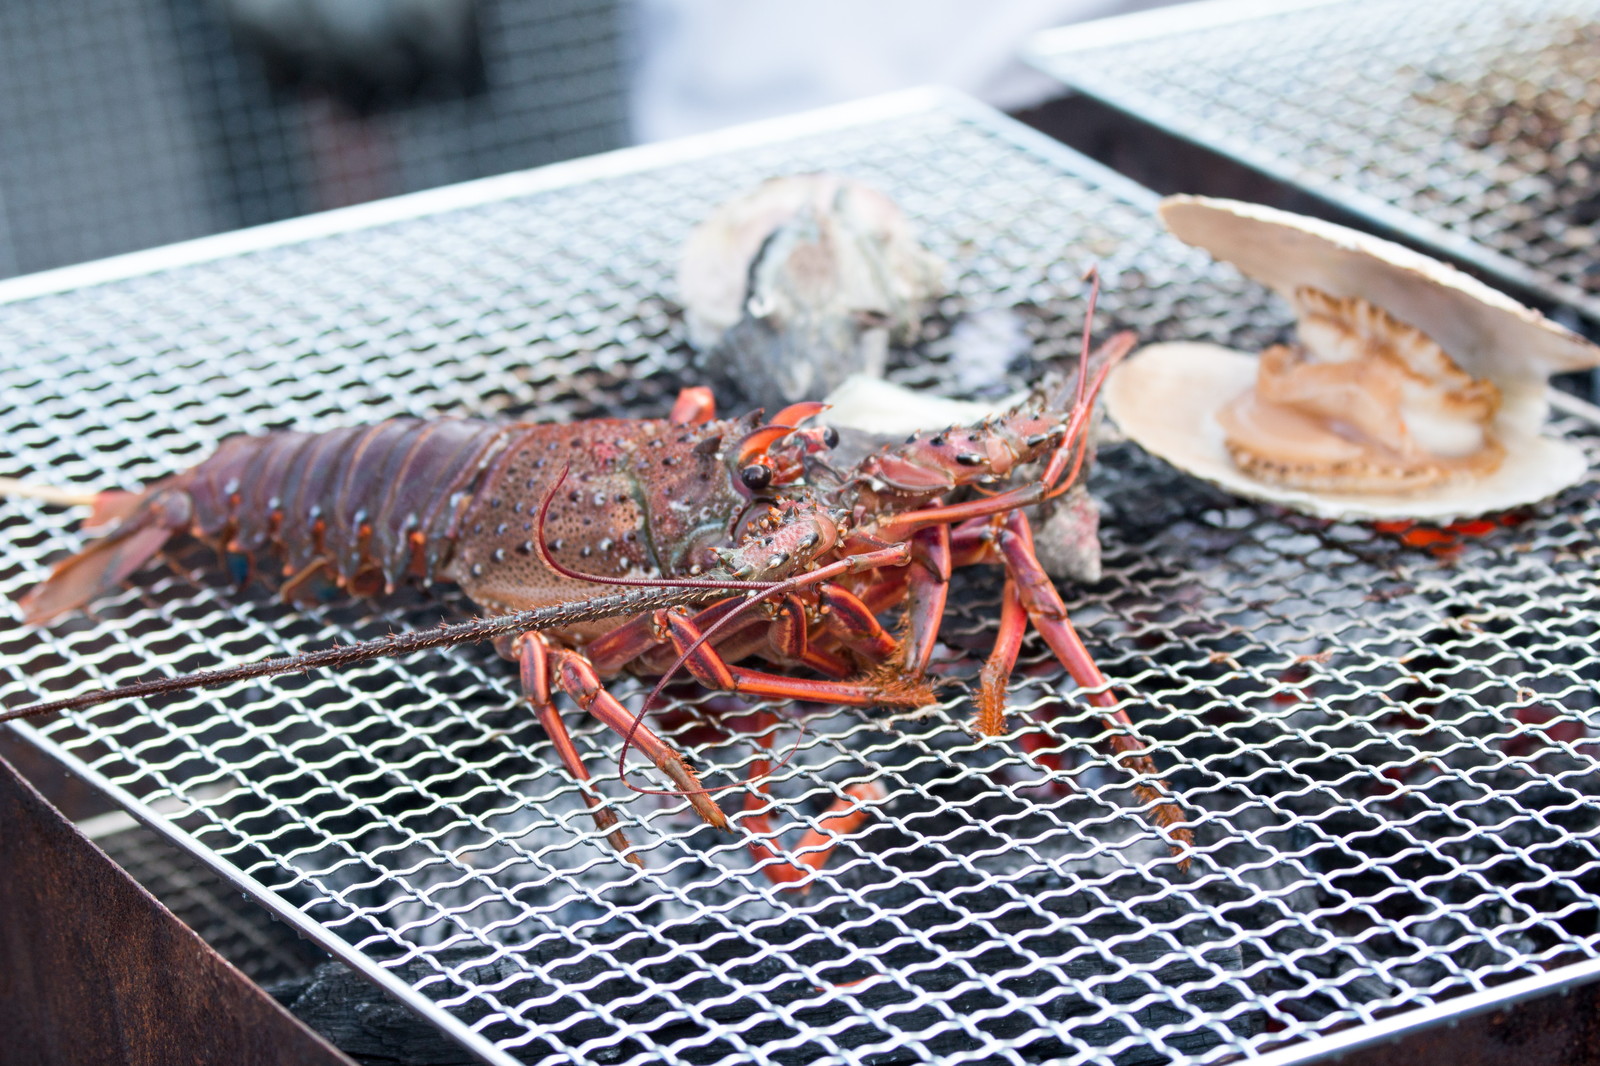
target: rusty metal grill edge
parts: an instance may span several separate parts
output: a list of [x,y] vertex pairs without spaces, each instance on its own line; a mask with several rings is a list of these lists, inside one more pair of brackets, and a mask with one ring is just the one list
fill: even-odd
[[[531,717],[518,712],[511,674],[484,649],[76,715],[21,732],[488,1061],[944,1061],[1207,1062],[1246,1052],[1299,1062],[1481,1005],[1596,976],[1600,898],[1596,672],[1594,480],[1488,534],[1433,551],[1360,526],[1268,512],[1219,495],[1122,446],[1107,448],[1094,487],[1107,504],[1105,580],[1065,592],[1076,621],[1197,821],[1195,870],[1180,875],[1106,753],[1103,730],[1037,643],[1027,644],[1012,696],[1018,726],[1003,745],[971,740],[958,693],[923,718],[844,711],[813,714],[797,757],[775,783],[781,826],[804,826],[850,781],[877,778],[891,795],[804,896],[767,887],[739,843],[703,831],[681,805],[630,795],[601,776],[651,869],[633,873],[605,853]],[[221,433],[413,413],[658,414],[689,374],[669,281],[681,236],[713,203],[771,173],[826,168],[857,173],[900,199],[955,270],[939,319],[1014,307],[1040,362],[1069,357],[1082,314],[1081,268],[1097,260],[1109,284],[1098,328],[1258,345],[1281,334],[1287,316],[1263,291],[1160,232],[1148,193],[984,109],[944,94],[917,94],[673,146],[635,150],[0,284],[0,413],[16,474],[105,487],[189,464]],[[204,552],[188,552],[85,620],[1,632],[3,701],[425,624],[452,606],[409,601],[292,612],[261,590],[231,591]],[[77,539],[64,512],[10,500],[0,510],[0,594],[8,603]],[[714,780],[741,777],[757,745],[713,730],[717,699],[679,700],[667,725]],[[945,641],[964,676],[987,649],[999,584],[964,576]],[[951,340],[939,325],[894,373],[911,384],[952,384]],[[596,768],[616,758],[613,740],[586,722],[576,736]],[[1595,447],[1588,409],[1564,403],[1560,429]],[[1017,745],[1029,712],[1050,740],[1032,756]]]

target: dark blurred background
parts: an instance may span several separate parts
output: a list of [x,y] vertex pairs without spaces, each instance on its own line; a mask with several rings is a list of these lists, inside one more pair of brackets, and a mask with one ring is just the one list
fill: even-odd
[[23,273],[600,151],[627,142],[618,3],[608,0],[7,0],[0,4],[0,274]]
[[908,0],[790,2],[786,0],[5,0],[0,3],[0,276],[25,273],[393,195],[921,84],[951,84],[1008,110],[1037,106],[1056,88],[1015,58],[1026,36],[1045,27],[1156,5],[1157,0]]

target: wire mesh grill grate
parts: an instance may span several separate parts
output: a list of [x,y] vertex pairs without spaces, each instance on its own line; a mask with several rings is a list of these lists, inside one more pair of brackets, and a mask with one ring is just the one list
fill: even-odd
[[[656,720],[714,784],[740,780],[766,751],[798,750],[771,783],[783,851],[852,783],[878,781],[888,794],[804,894],[771,887],[736,836],[703,829],[682,801],[630,794],[615,780],[616,738],[572,715],[575,737],[648,866],[639,872],[609,855],[503,663],[481,648],[75,713],[36,727],[46,741],[162,815],[203,859],[260,884],[274,908],[311,916],[350,962],[392,975],[468,1024],[478,1053],[497,1060],[602,1062],[1209,1061],[1307,1038],[1600,954],[1595,665],[1594,547],[1600,516],[1592,482],[1482,535],[1424,547],[1362,525],[1318,522],[1240,504],[1119,445],[1104,451],[1095,486],[1106,505],[1104,580],[1065,591],[1076,622],[1195,821],[1199,850],[1183,874],[1136,806],[1100,725],[1040,643],[1026,643],[1011,695],[1013,732],[1001,742],[973,740],[958,690],[925,716],[827,710],[752,730],[725,698],[690,693]],[[829,168],[868,178],[902,202],[956,274],[940,315],[1020,307],[1040,360],[1068,357],[1081,321],[1083,267],[1099,261],[1108,282],[1099,329],[1257,345],[1280,334],[1286,314],[1259,289],[1164,236],[1143,193],[998,117],[949,102],[779,140],[629,169],[609,165],[536,193],[0,305],[0,402],[11,475],[98,487],[133,484],[195,462],[221,435],[289,424],[310,429],[404,413],[659,414],[691,374],[671,291],[676,248],[709,206],[773,173]],[[234,591],[206,551],[182,552],[88,617],[0,632],[4,703],[427,625],[462,605],[405,600],[292,611],[258,588]],[[0,505],[0,597],[9,603],[80,539],[64,511],[11,499]],[[952,675],[970,678],[988,650],[1000,597],[995,574],[964,572],[943,637]],[[947,383],[950,367],[932,343],[895,372],[910,383]],[[1595,429],[1569,416],[1561,431],[1590,442]]]
[[1600,7],[1590,0],[1455,0],[1418,6],[1374,0],[1339,0],[1262,14],[1261,5],[1220,6],[1215,25],[1195,26],[1147,17],[1111,42],[1073,28],[1042,35],[1033,45],[1033,61],[1064,80],[1124,110],[1286,181],[1600,321],[1600,277],[1591,254],[1600,215],[1593,176],[1600,161]]

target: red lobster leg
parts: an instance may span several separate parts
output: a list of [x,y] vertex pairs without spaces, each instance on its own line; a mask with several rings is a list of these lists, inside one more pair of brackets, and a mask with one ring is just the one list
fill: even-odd
[[547,659],[553,666],[556,681],[585,711],[593,715],[618,734],[629,739],[667,775],[706,822],[718,828],[729,829],[725,815],[708,797],[694,773],[682,756],[605,690],[592,665],[579,653],[562,649],[553,649]]
[[[830,859],[838,838],[855,833],[871,814],[867,806],[886,800],[887,795],[882,786],[874,782],[851,784],[844,789],[846,795],[834,801],[819,821],[817,828],[807,830],[796,847],[794,861],[789,861],[761,840],[753,838],[747,846],[762,872],[775,884],[792,886],[822,869]],[[740,824],[753,834],[768,838],[775,836],[768,817],[767,786],[758,781],[746,798],[744,815]],[[769,760],[761,759],[752,764],[752,779],[760,779],[770,772]],[[762,745],[768,746],[769,742],[763,734]]]
[[890,658],[899,647],[898,643],[875,618],[873,613],[861,599],[839,586],[826,582],[819,589],[819,602],[824,628],[827,634],[870,662],[883,662]]
[[948,526],[939,525],[918,530],[910,539],[911,555],[907,611],[908,629],[903,662],[906,673],[919,677],[925,672],[933,651],[946,606],[951,572],[951,552]]
[[668,416],[670,422],[681,425],[699,425],[711,421],[715,416],[715,399],[711,390],[705,386],[684,387],[680,392]]
[[[920,706],[933,700],[932,690],[924,683],[879,679],[862,683],[847,683],[789,678],[729,665],[714,647],[701,643],[703,632],[687,614],[676,610],[655,612],[654,625],[665,628],[686,669],[704,686],[749,696],[765,696],[863,706],[888,704]],[[826,864],[836,838],[854,832],[869,814],[861,804],[883,800],[885,794],[880,785],[868,783],[847,787],[845,796],[831,806],[816,829],[808,831],[799,844],[798,864],[785,860],[759,839],[747,845],[767,876],[776,884],[791,884],[809,876]],[[759,780],[770,772],[770,762],[763,757],[752,765],[753,791],[747,795],[744,825],[758,835],[770,837],[774,834],[767,817],[766,786]],[[804,651],[795,642],[804,640],[791,635],[789,651]],[[771,715],[761,715],[763,726],[771,721]],[[765,747],[771,743],[764,734],[760,742]]]
[[847,682],[795,678],[729,665],[715,649],[700,642],[702,633],[687,615],[674,610],[657,612],[656,616],[668,630],[678,654],[685,657],[684,666],[703,686],[748,696],[861,706],[885,706],[918,707],[934,702],[935,696],[930,685],[919,677],[911,678],[882,673],[866,680]]
[[1041,502],[1048,495],[1044,484],[1036,482],[990,496],[953,504],[931,506],[878,519],[872,527],[872,533],[878,539],[891,541],[909,538],[914,531],[966,522],[972,519],[1015,511]]
[[772,652],[780,662],[794,663],[803,661],[809,650],[808,625],[804,605],[793,594],[769,603],[768,608],[773,615],[766,628],[767,642]]
[[[1168,798],[1168,789],[1133,730],[1133,724],[1126,711],[1116,707],[1116,699],[1104,689],[1108,683],[1073,628],[1058,592],[1035,556],[1031,529],[1025,516],[1019,511],[1008,514],[999,538],[999,548],[1008,576],[1008,588],[1013,585],[1030,620],[1074,680],[1087,690],[1085,699],[1106,711],[1105,721],[1113,733],[1109,744],[1126,769],[1156,782],[1155,786],[1135,782],[1134,790],[1141,802],[1153,804],[1151,818],[1185,847],[1192,844],[1192,833],[1181,825],[1188,820],[1183,810]],[[1174,844],[1174,853],[1182,855],[1182,849]],[[1187,867],[1187,858],[1179,864]]]
[[993,518],[974,518],[954,527],[951,534],[952,569],[958,569],[985,561],[995,561],[994,548],[995,534]]
[[[1003,591],[999,629],[991,652],[980,674],[979,684],[974,696],[975,711],[973,729],[980,736],[999,736],[1005,731],[1007,695],[1010,680],[1028,623],[1028,616],[1018,593],[1015,581],[1007,577]],[[1062,762],[1058,751],[1041,751],[1054,744],[1054,740],[1044,733],[1027,732],[1019,739],[1022,749],[1052,771],[1059,770]]]
[[[787,621],[782,616],[770,625],[758,618],[717,635],[714,642],[719,649],[732,647],[734,654],[725,654],[726,659],[759,652],[763,646],[771,646],[771,654],[836,678],[848,677],[853,670],[845,660],[795,635],[792,618]],[[660,657],[658,653],[670,645],[654,615],[644,615],[613,630],[590,644],[585,652],[599,675],[610,675],[621,671],[631,663],[644,662],[647,673]],[[743,603],[737,598],[718,602],[692,615],[692,623],[702,632]],[[663,672],[671,662],[670,658],[659,664]]]
[[974,698],[976,709],[974,732],[984,736],[997,736],[1004,733],[1006,697],[1009,682],[1026,628],[1027,616],[1014,580],[1008,577],[1003,588],[1000,625],[993,649],[980,674],[979,686]]
[[[614,629],[597,639],[587,647],[585,653],[599,674],[609,676],[620,672],[630,664],[667,644],[665,633],[654,614],[646,614]],[[692,615],[697,628],[704,630],[741,605],[739,598],[732,598],[711,604]]]
[[[791,595],[785,597],[774,606],[774,617],[766,624],[765,637],[771,658],[778,662],[803,665],[831,678],[840,679],[849,677],[853,672],[851,665],[843,658],[813,644],[808,635],[809,622],[805,606],[798,597]],[[720,652],[724,643],[720,640],[715,642]]]
[[569,773],[579,782],[584,800],[598,828],[605,833],[612,846],[628,861],[643,868],[643,862],[632,850],[630,843],[620,828],[615,813],[604,805],[593,789],[591,776],[580,755],[553,702],[550,684],[549,646],[540,634],[531,631],[520,638],[516,652],[523,692]]

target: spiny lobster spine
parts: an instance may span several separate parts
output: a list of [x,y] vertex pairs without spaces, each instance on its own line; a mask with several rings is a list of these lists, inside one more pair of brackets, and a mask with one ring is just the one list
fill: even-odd
[[691,604],[726,596],[727,588],[666,588],[633,589],[612,595],[517,612],[499,617],[442,625],[434,629],[398,634],[365,642],[173,678],[162,678],[114,688],[93,690],[55,701],[30,705],[0,713],[0,722],[100,704],[115,699],[136,698],[316,668],[335,668],[380,657],[393,657],[454,644],[486,640],[668,607]]

